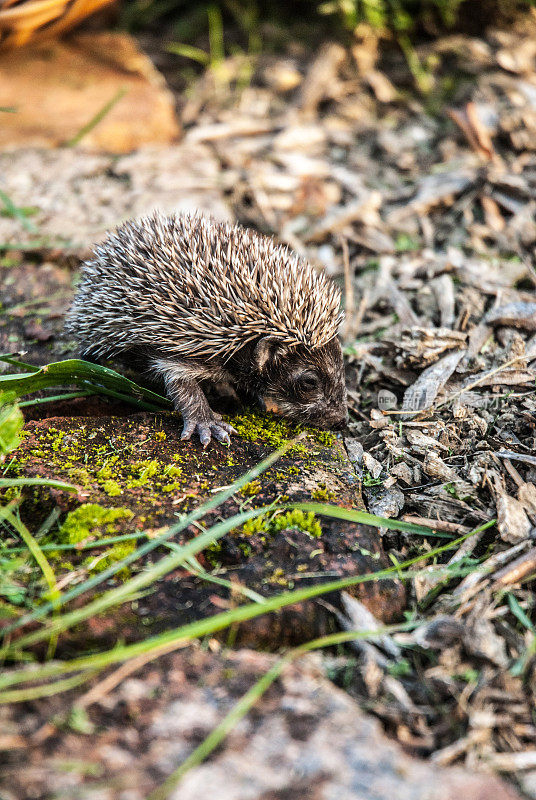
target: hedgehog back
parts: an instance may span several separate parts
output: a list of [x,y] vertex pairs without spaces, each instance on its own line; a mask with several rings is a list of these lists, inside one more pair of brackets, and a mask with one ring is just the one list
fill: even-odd
[[81,283],[65,325],[80,343],[84,352],[96,356],[112,355],[135,346],[155,347],[173,357],[227,358],[247,343],[261,336],[270,335],[289,345],[303,344],[314,349],[323,346],[335,337],[341,320],[339,290],[321,274],[317,273],[306,261],[271,239],[241,227],[219,222],[200,216],[154,216],[123,224],[94,250],[94,257],[83,265]]

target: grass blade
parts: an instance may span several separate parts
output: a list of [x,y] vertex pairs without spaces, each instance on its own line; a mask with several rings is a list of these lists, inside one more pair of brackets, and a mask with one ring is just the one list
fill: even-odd
[[[51,363],[31,373],[0,375],[0,391],[14,391],[18,397],[55,386],[68,386],[74,384],[85,390],[89,390],[97,394],[105,394],[128,402],[151,411],[159,411],[172,408],[172,404],[168,399],[135,383],[111,369],[79,359],[69,359],[64,361]],[[3,360],[10,358],[4,356]]]
[[36,406],[51,402],[62,401],[83,397],[94,396],[95,392],[85,391],[77,391],[73,392],[65,393],[27,401],[19,402],[18,404],[20,408],[27,407]]
[[[213,526],[183,546],[176,545],[174,553],[161,559],[154,565],[119,586],[112,589],[83,607],[58,617],[41,630],[23,637],[17,643],[18,648],[35,644],[52,634],[58,634],[79,623],[104,611],[109,608],[123,603],[134,594],[180,566],[234,528],[239,527],[249,520],[266,513],[266,508],[262,507],[242,512]],[[301,504],[321,509],[321,513],[337,518],[362,522],[374,520],[373,524],[383,524],[384,519],[367,513],[323,504]],[[147,552],[171,536],[170,529],[161,537],[152,540],[124,560],[113,565],[115,571],[125,565],[128,559],[136,561],[142,551]],[[428,529],[408,523],[398,522],[404,528],[426,533]],[[397,520],[387,520],[393,529],[397,528]],[[16,624],[19,628],[24,620],[19,620]],[[184,519],[180,526],[186,527]],[[64,602],[67,595],[63,595]]]
[[[67,662],[47,664],[38,669],[22,670],[0,676],[0,688],[27,681],[41,679],[89,668],[99,669],[114,663],[125,661],[132,657],[147,653],[154,649],[182,644],[187,641],[216,633],[230,626],[305,600],[367,582],[391,578],[395,574],[403,580],[421,574],[423,570],[411,571],[410,567],[457,547],[470,536],[495,524],[496,520],[492,520],[478,528],[453,541],[396,565],[374,573],[348,577],[288,592],[284,592],[267,599],[263,604],[251,603],[163,632],[143,641],[125,645],[118,645],[109,651],[80,657]],[[20,654],[19,648],[22,644],[22,639],[0,651],[0,657]],[[449,566],[449,575],[454,577],[455,571]],[[467,574],[467,570],[460,570],[460,574]],[[52,631],[49,629],[44,638]]]
[[10,523],[20,536],[33,557],[40,568],[47,583],[51,594],[54,594],[53,603],[60,594],[56,588],[56,578],[53,570],[38,543],[24,524],[9,510],[2,515],[6,521]]
[[[55,574],[48,560],[44,554],[38,542],[18,517],[9,510],[5,510],[3,517],[18,533],[41,570],[49,589],[48,594],[55,610],[58,606],[58,601],[61,596],[61,592],[57,589],[57,582]],[[50,639],[47,654],[47,658],[51,658],[54,652],[57,640],[57,635],[53,635]]]
[[200,48],[188,44],[172,43],[166,46],[166,50],[171,53],[193,60],[206,67],[210,62],[210,55]]
[[[209,530],[193,539],[185,545],[177,546],[176,552],[160,560],[153,566],[84,606],[71,612],[58,617],[40,630],[22,637],[15,644],[17,650],[35,644],[53,634],[58,634],[79,623],[113,606],[121,604],[134,594],[183,564],[188,559],[200,552],[210,543],[220,538],[232,529],[266,512],[266,508],[259,508],[243,512],[213,526]],[[400,566],[396,565],[387,569],[365,576],[350,577],[318,586],[286,593],[285,597],[297,596],[295,600],[283,600],[281,604],[286,605],[329,591],[335,591],[370,580],[392,577],[394,572],[400,575]],[[339,518],[352,518],[358,513],[367,517],[373,516],[367,514],[337,507],[324,506],[324,513]],[[129,557],[113,565],[115,572],[129,561],[137,558],[136,554],[151,546],[156,546],[163,541],[160,537],[149,542]],[[229,623],[247,620],[256,615],[256,610],[243,606],[235,610],[238,615],[236,619],[231,619]],[[269,607],[275,598],[269,598],[261,607],[267,611],[283,607],[277,604],[274,608]],[[425,554],[425,558],[450,548],[452,543]],[[6,632],[22,626],[24,617],[12,625]],[[211,624],[215,617],[208,619],[209,627],[199,635],[204,635],[211,632]],[[416,560],[405,562],[406,566],[419,562],[420,556]],[[167,538],[171,535],[169,530],[163,535]],[[191,623],[193,631],[199,623]],[[467,538],[469,534],[456,541],[460,542]],[[0,649],[0,656],[8,653]],[[321,588],[332,585],[330,590]],[[225,614],[230,612],[224,612],[222,620],[226,620]],[[64,603],[68,594],[63,594]],[[493,523],[487,523],[485,527],[489,527]],[[242,612],[247,615],[242,619]],[[341,517],[341,511],[346,515]],[[305,591],[303,596],[298,594]]]
[[[43,629],[22,637],[17,642],[17,649],[35,644],[53,634],[58,634],[81,622],[114,606],[121,605],[136,593],[183,564],[190,558],[198,553],[233,528],[242,525],[247,521],[264,513],[266,509],[260,508],[240,513],[222,523],[214,526],[193,539],[185,545],[178,546],[175,552],[161,559],[154,565],[119,586],[114,588],[82,607],[49,622]],[[127,559],[136,560],[140,552],[146,548],[152,549],[163,542],[161,537],[150,541]],[[128,560],[125,559],[112,565],[115,573],[119,566]],[[21,619],[13,626],[20,627],[23,620]],[[103,577],[105,571],[94,577]],[[63,594],[63,604],[68,596]],[[164,536],[172,535],[168,531]]]
[[4,205],[4,213],[8,216],[18,220],[24,229],[29,233],[34,234],[38,233],[38,230],[34,224],[26,218],[26,215],[24,210],[16,206],[8,195],[4,191],[0,190],[0,199]]
[[57,480],[40,478],[20,478],[14,479],[0,478],[0,488],[31,486],[46,486],[52,488],[73,492],[77,492],[78,488],[74,485]]
[[114,107],[127,93],[127,89],[121,88],[92,118],[91,120],[80,129],[78,133],[65,143],[65,147],[73,147],[79,144],[108,114]]
[[90,679],[95,675],[95,670],[89,670],[80,674],[49,684],[8,691],[4,692],[0,700],[0,705],[9,703],[26,702],[40,698],[54,695],[69,690],[78,686]]
[[0,355],[0,361],[4,362],[17,367],[21,369],[25,369],[31,372],[38,372],[40,368],[18,359],[19,354],[24,356],[25,352],[21,353],[7,354]]
[[298,509],[332,517],[333,518],[369,525],[375,527],[426,536],[439,536],[442,538],[448,538],[444,533],[438,534],[433,529],[413,523],[406,522],[402,520],[380,517],[364,511],[349,509],[343,507],[320,503],[308,502],[303,503],[289,504],[285,506],[287,508]]

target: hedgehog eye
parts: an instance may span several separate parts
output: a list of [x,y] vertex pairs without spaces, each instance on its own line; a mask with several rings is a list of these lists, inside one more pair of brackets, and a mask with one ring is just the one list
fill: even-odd
[[319,380],[317,376],[313,373],[307,373],[303,374],[296,379],[296,385],[299,391],[310,392],[318,388],[319,384]]

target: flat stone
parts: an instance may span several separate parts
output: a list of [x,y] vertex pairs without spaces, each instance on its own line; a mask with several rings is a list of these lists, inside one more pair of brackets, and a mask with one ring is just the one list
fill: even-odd
[[[127,153],[147,143],[168,144],[179,136],[179,127],[175,114],[173,95],[149,58],[140,51],[134,39],[127,34],[115,32],[93,32],[0,54],[0,65],[2,105],[16,108],[16,113],[3,113],[0,129],[0,150],[17,149],[27,146],[59,147],[73,141],[101,112],[103,116],[81,139],[82,148],[98,152]],[[114,106],[104,113],[110,103]]]
[[[27,416],[77,410],[79,416],[50,416],[26,421],[24,439],[13,455],[15,468],[30,477],[50,476],[78,485],[78,497],[47,488],[29,493],[21,512],[34,529],[56,504],[62,511],[61,521],[83,501],[87,506],[121,510],[111,529],[109,520],[93,525],[88,535],[95,537],[147,530],[159,531],[212,496],[219,488],[227,486],[299,432],[293,425],[270,416],[249,412],[226,416],[239,431],[228,448],[213,442],[205,451],[197,442],[182,442],[180,417],[172,413],[134,413],[128,405],[111,405],[97,397],[28,409]],[[270,525],[271,512],[255,528],[237,527],[197,557],[206,570],[218,569],[217,574],[264,596],[337,579],[376,572],[389,566],[377,528],[324,516],[313,519],[288,517],[279,529]],[[362,508],[359,483],[340,438],[329,432],[307,429],[305,438],[253,482],[204,519],[206,525],[249,508],[266,507],[273,503],[328,502],[347,508]],[[156,583],[152,592],[115,612],[90,620],[78,635],[82,644],[132,639],[211,615],[229,606],[229,591],[182,570],[178,570]],[[332,617],[322,604],[309,600],[239,626],[238,641],[272,648],[300,643],[331,630]],[[406,592],[395,577],[391,580],[369,580],[350,589],[381,621],[392,621],[402,613]],[[70,562],[98,570],[99,560],[113,558],[114,550],[69,551]],[[193,526],[173,539],[181,543],[199,532]]]
[[[6,800],[35,797],[75,796],[81,800],[143,800],[183,762],[247,691],[274,663],[276,657],[247,650],[213,654],[196,646],[162,657],[133,674],[149,689],[146,698],[124,691],[120,684],[85,709],[93,730],[89,751],[88,737],[65,724],[77,700],[89,687],[26,704],[0,707],[1,730],[24,730],[24,738],[13,740],[11,749],[4,754],[0,790]],[[383,733],[379,722],[363,714],[353,699],[325,678],[319,655],[306,656],[290,665],[205,762],[189,771],[169,796],[170,800],[197,800],[201,797],[216,797],[220,800],[280,800],[288,798],[319,800],[475,800],[521,800],[519,793],[500,779],[461,768],[442,768],[410,757]]]

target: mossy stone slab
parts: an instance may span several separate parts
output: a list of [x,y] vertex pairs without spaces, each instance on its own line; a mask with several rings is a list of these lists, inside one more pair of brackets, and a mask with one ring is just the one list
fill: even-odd
[[[247,412],[229,418],[239,432],[229,447],[214,443],[204,450],[198,442],[180,441],[181,419],[173,413],[132,413],[125,407],[111,407],[103,400],[85,399],[72,404],[79,416],[57,416],[27,421],[21,446],[15,452],[9,474],[52,477],[76,484],[79,496],[40,487],[25,490],[22,515],[33,531],[56,504],[62,510],[58,528],[48,535],[53,542],[73,544],[140,531],[156,532],[169,525],[232,482],[299,432],[295,426],[273,417]],[[377,571],[389,566],[376,528],[299,512],[273,519],[272,513],[231,532],[198,556],[199,563],[207,570],[265,596],[322,581]],[[305,428],[305,437],[263,474],[202,520],[204,526],[246,509],[282,502],[329,501],[350,508],[363,508],[359,481],[347,457],[342,438],[329,432]],[[179,569],[153,586],[149,593],[118,613],[90,621],[83,631],[84,640],[134,640],[150,630],[155,632],[209,615],[244,599],[235,593]],[[318,602],[310,601],[243,625],[237,633],[240,640],[272,647],[304,641],[333,627],[332,617]],[[134,550],[136,538],[111,546],[89,550],[62,550],[52,557],[59,578],[67,570],[80,567],[93,574]],[[404,590],[397,580],[372,581],[355,587],[354,592],[380,620],[391,621],[401,614],[404,604]],[[196,535],[200,528],[192,526],[174,539],[180,543]],[[163,548],[147,557],[151,560],[168,551]],[[121,581],[128,574],[126,570],[115,578]]]

